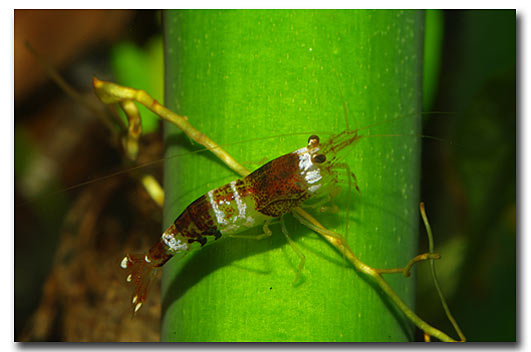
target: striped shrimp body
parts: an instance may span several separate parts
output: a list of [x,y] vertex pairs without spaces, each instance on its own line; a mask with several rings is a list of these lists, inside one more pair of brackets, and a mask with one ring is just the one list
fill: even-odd
[[127,281],[134,285],[132,303],[134,312],[138,311],[146,299],[150,285],[154,278],[156,270],[174,256],[180,258],[192,251],[200,248],[225,236],[231,236],[260,225],[267,226],[268,221],[281,217],[309,199],[329,195],[338,182],[338,152],[361,138],[354,131],[346,131],[332,137],[326,143],[320,143],[319,137],[314,135],[309,137],[307,146],[272,160],[247,176],[210,191],[190,204],[162,235],[160,240],[144,255],[126,255],[121,262],[121,267],[128,271]]

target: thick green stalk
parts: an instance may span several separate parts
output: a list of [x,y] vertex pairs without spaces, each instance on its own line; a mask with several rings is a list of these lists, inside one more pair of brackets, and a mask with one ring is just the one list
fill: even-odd
[[[373,126],[359,134],[398,134],[364,139],[351,148],[344,159],[358,179],[361,196],[346,187],[336,201],[341,211],[337,214],[316,214],[317,218],[332,230],[345,234],[347,197],[350,201],[348,244],[364,262],[375,267],[395,267],[403,265],[416,254],[419,146],[412,134],[418,133],[420,107],[423,15],[413,11],[172,11],[164,14],[166,62],[165,100],[170,108],[189,117],[191,123],[218,143],[225,144],[228,152],[253,169],[268,160],[304,146],[310,134],[318,134],[326,141],[326,132],[337,133],[346,128],[342,102],[348,106],[350,128]],[[169,262],[163,276],[163,339],[174,341],[402,341],[411,338],[412,327],[370,280],[356,273],[334,248],[287,215],[286,228],[307,258],[301,281],[293,286],[299,259],[283,237],[279,226],[272,226],[273,236],[265,240],[225,239],[179,261]],[[208,152],[177,159],[169,157],[165,170],[166,203],[164,221],[167,226],[197,196],[238,177]],[[166,132],[167,155],[197,148],[171,126]],[[388,281],[410,307],[414,300],[413,281],[397,275]],[[247,143],[230,144],[252,139]]]

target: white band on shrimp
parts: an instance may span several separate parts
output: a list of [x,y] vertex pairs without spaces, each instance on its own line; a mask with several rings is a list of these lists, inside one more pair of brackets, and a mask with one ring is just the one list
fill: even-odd
[[164,232],[162,236],[163,241],[167,247],[169,247],[171,251],[176,252],[178,252],[183,251],[188,249],[188,245],[180,240],[176,240],[174,234]]

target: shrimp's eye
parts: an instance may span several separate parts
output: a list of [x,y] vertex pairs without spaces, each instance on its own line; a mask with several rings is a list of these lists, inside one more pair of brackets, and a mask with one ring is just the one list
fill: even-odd
[[318,145],[320,140],[318,136],[317,135],[313,135],[309,137],[308,142],[308,146],[313,148],[314,147]]
[[313,162],[318,163],[322,163],[326,161],[326,156],[323,154],[318,154],[313,157]]

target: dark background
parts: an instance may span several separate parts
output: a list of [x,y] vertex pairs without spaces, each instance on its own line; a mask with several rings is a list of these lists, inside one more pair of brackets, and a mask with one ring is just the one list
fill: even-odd
[[[92,75],[157,92],[162,86],[162,67],[160,13],[153,11],[17,11],[15,18],[15,339],[27,341],[158,341],[160,313],[156,308],[131,320],[128,293],[115,258],[122,258],[124,243],[144,243],[147,248],[159,235],[161,214],[137,182],[132,171],[65,191],[67,187],[129,168],[122,160],[118,139],[84,105],[99,106],[90,88]],[[486,11],[430,11],[427,15],[424,111],[433,113],[424,115],[424,134],[443,140],[424,139],[423,156],[422,194],[435,236],[436,249],[444,258],[437,263],[437,271],[451,310],[469,341],[515,341],[517,328],[516,243],[516,164],[517,20],[515,11]],[[418,273],[417,312],[430,323],[454,335],[437,298],[427,266],[420,265]],[[87,98],[86,104],[71,98],[54,84],[25,47],[26,40]],[[144,137],[139,164],[161,157],[163,148],[156,121],[153,131]],[[160,177],[160,162],[147,170]],[[427,249],[425,235],[421,232],[419,248]]]

